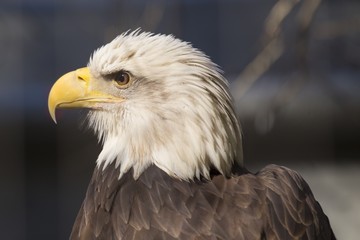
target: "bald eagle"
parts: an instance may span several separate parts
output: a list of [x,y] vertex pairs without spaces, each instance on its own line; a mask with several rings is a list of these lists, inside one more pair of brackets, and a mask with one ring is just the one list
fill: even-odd
[[189,44],[171,36],[138,31],[133,31],[120,35],[94,52],[87,66],[66,74],[56,81],[50,92],[48,103],[50,114],[55,121],[55,108],[89,108],[88,123],[103,144],[102,150],[97,159],[96,166],[81,207],[72,230],[70,239],[205,239],[335,239],[327,217],[313,195],[308,185],[297,172],[281,166],[269,165],[255,174],[248,171],[243,165],[241,129],[235,113],[227,82],[218,67],[203,53]]

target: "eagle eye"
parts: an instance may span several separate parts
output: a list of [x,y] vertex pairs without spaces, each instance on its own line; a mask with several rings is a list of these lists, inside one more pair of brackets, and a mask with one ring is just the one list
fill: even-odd
[[120,71],[118,72],[113,74],[112,79],[117,85],[119,87],[127,87],[127,86],[130,82],[131,81],[131,77],[129,73],[125,71]]

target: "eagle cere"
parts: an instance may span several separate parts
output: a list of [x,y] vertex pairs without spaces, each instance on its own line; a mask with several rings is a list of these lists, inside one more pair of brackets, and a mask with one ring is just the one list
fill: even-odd
[[55,109],[60,108],[89,108],[88,123],[102,142],[103,148],[97,159],[97,163],[84,200],[74,224],[70,239],[335,239],[328,220],[307,184],[298,173],[284,167],[273,165],[267,166],[255,174],[249,172],[243,165],[241,132],[227,84],[218,67],[205,54],[173,36],[134,31],[123,34],[94,52],[87,66],[64,75],[55,83],[50,92],[48,105],[50,114],[55,122]]

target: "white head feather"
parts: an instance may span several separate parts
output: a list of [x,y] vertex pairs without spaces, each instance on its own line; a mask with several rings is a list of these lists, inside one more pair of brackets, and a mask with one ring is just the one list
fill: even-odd
[[104,75],[123,70],[128,71],[134,80],[128,88],[119,90],[117,94],[125,98],[124,102],[103,107],[104,111],[90,111],[89,116],[89,123],[103,142],[103,149],[97,160],[98,167],[102,164],[104,168],[114,161],[119,169],[119,178],[132,167],[135,179],[150,165],[154,164],[170,175],[185,180],[203,177],[209,178],[211,167],[228,176],[235,161],[242,166],[242,151],[240,127],[236,117],[226,81],[219,71],[218,67],[204,54],[187,43],[179,40],[169,35],[155,35],[151,33],[137,31],[120,35],[111,42],[95,51],[88,65],[93,77],[99,79]]

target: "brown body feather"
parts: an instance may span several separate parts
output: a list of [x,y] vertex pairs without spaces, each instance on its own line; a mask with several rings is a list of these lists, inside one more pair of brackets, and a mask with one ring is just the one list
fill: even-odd
[[314,197],[309,187],[299,174],[287,168],[273,165],[269,165],[256,174],[245,171],[237,171],[231,178],[227,178],[222,175],[213,175],[210,181],[182,181],[171,177],[153,165],[143,172],[139,179],[134,180],[131,170],[118,181],[118,173],[113,164],[103,170],[96,168],[71,234],[71,239],[104,239],[108,240],[117,239],[207,239],[247,239],[335,239],[327,217]]

